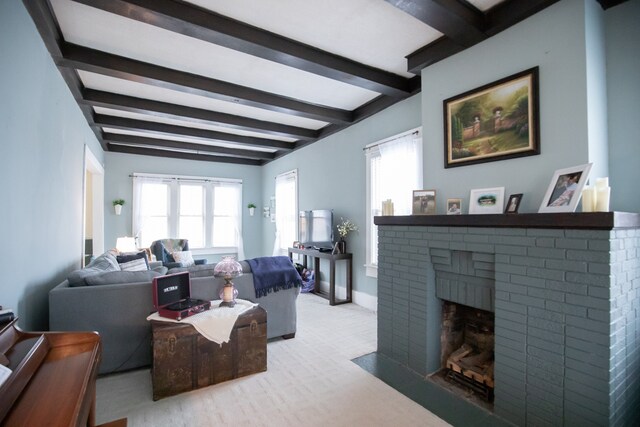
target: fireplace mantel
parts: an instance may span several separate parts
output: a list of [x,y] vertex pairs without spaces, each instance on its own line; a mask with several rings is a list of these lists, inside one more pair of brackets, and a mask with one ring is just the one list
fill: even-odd
[[527,228],[608,230],[622,228],[640,228],[640,214],[624,212],[595,212],[593,213],[541,213],[474,215],[420,215],[398,216],[376,216],[373,221],[377,225],[431,226],[464,227]]

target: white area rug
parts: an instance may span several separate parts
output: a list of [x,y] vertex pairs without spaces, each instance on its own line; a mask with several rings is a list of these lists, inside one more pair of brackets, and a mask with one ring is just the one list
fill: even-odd
[[350,359],[376,351],[376,314],[353,303],[331,307],[326,300],[314,295],[301,294],[298,300],[298,325],[296,337],[290,340],[277,340],[268,343],[268,367],[267,371],[153,402],[150,370],[145,369],[99,378],[97,385],[97,424],[127,417],[129,426],[314,426],[445,426],[449,425],[422,407],[354,364]]

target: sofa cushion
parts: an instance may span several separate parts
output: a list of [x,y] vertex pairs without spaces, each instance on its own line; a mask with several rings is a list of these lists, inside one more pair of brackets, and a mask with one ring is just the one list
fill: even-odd
[[142,282],[151,282],[153,278],[161,275],[159,272],[151,270],[147,270],[143,271],[112,271],[86,277],[85,281],[88,286],[95,286],[115,284],[135,283]]
[[183,267],[189,267],[195,264],[191,251],[176,251],[172,253],[172,255],[175,261],[181,263]]
[[115,271],[120,270],[116,256],[116,252],[111,249],[92,260],[86,267],[95,268],[99,270],[106,271]]
[[149,270],[149,266],[145,250],[133,253],[124,253],[117,256],[116,259],[118,263],[121,270],[128,271],[136,271]]
[[71,287],[82,286],[86,285],[86,278],[94,275],[98,275],[102,273],[113,271],[120,271],[120,268],[116,258],[115,252],[111,251],[107,251],[90,262],[85,268],[73,271],[68,277],[69,285]]

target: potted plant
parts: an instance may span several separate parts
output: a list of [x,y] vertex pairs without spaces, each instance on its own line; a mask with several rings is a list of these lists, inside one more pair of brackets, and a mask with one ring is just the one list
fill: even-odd
[[253,216],[255,211],[256,205],[253,203],[249,203],[247,207],[248,207],[250,215],[251,216]]
[[118,215],[122,214],[121,213],[122,207],[125,203],[125,200],[121,199],[117,199],[112,202],[115,210],[115,214]]

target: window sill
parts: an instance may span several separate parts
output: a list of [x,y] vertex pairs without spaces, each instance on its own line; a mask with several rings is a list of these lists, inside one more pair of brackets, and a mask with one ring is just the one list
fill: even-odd
[[376,265],[365,264],[364,266],[366,271],[366,276],[369,277],[377,278],[378,276],[378,266]]

